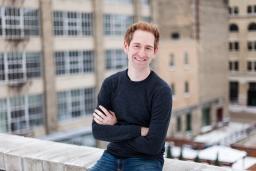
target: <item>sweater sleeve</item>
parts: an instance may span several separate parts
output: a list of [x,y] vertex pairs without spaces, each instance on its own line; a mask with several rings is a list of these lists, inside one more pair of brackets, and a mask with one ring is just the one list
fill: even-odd
[[127,145],[132,149],[135,151],[146,154],[151,155],[156,155],[160,153],[162,149],[165,142],[165,139],[170,119],[172,107],[172,100],[171,91],[169,87],[164,87],[158,90],[156,92],[153,98],[152,107],[152,116],[150,122],[148,135],[143,137],[143,136],[138,137],[134,139],[128,141]]
[[[114,125],[103,125],[97,124],[93,119],[92,126],[92,130],[93,136],[97,139],[110,142],[118,142],[131,139],[140,136],[141,132],[140,130],[140,126],[136,125],[118,125],[118,123]],[[106,79],[103,83],[100,91],[98,95],[98,103],[97,107],[100,105],[104,106],[105,108],[109,110],[113,110],[112,108],[111,101],[112,95],[114,88],[113,83],[110,79]]]

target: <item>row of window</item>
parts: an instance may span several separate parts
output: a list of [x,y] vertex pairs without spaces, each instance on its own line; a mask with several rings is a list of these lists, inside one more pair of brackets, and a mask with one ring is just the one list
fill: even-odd
[[58,51],[60,52],[55,52],[55,58],[56,74],[59,75],[76,74],[83,73],[94,72],[94,66],[95,68],[94,59],[94,52],[92,51]]
[[32,95],[28,96],[20,96],[12,97],[4,99],[0,99],[0,132],[7,132],[22,133],[23,131],[27,131],[31,128],[33,127],[42,125],[43,123],[44,117],[43,119],[44,114],[43,109],[43,99],[42,95]]
[[[250,60],[251,61],[247,61],[247,71],[250,72],[256,72],[256,61]],[[239,71],[239,62],[237,61],[230,61],[229,64],[229,70],[232,71]]]
[[[232,32],[238,32],[239,30],[239,28],[237,24],[233,23],[232,22],[229,26],[229,31]],[[254,31],[252,32],[256,31],[256,23],[249,23],[247,29],[249,32]]]
[[[190,82],[186,81],[184,83],[184,92],[185,94],[189,94],[190,92],[190,88],[189,83]],[[176,94],[176,87],[174,83],[171,83],[172,95],[175,96]]]
[[[175,56],[172,52],[170,55],[170,60],[169,64],[171,67],[175,67]],[[189,63],[189,57],[187,52],[184,52],[183,59],[184,62],[182,62],[186,65],[190,64]]]
[[[8,38],[18,38],[26,36],[34,36],[39,35],[40,25],[40,20],[39,11],[35,9],[18,8],[8,7],[0,7],[0,36],[2,35]],[[91,13],[80,12],[62,11],[53,11],[53,25],[54,35],[59,36],[76,36],[80,35],[85,36],[93,35],[93,14]],[[126,30],[128,26],[132,24],[134,20],[134,16],[124,15],[117,15],[105,14],[104,17],[104,31],[105,35],[123,35]],[[144,17],[145,20],[151,20],[151,17]]]
[[94,34],[93,33],[93,18],[92,13],[85,13],[65,11],[54,11],[53,16],[54,24],[53,22],[54,28],[54,34],[57,36],[65,35],[72,36],[82,35],[86,36]]
[[[240,47],[240,43],[237,41],[231,41],[233,42],[229,42],[229,51],[239,51]],[[256,49],[256,41],[248,41],[247,43],[247,47],[248,51],[255,51]]]
[[[247,14],[251,15],[254,14],[252,15],[256,14],[256,5],[248,5],[247,8]],[[229,14],[234,16],[239,14],[239,10],[238,6],[232,6],[234,7],[229,7]]]
[[[231,81],[230,83],[229,81],[229,100],[231,104],[238,104],[239,102],[239,94],[240,86],[239,82],[235,81]],[[247,102],[246,102],[248,106],[254,106],[255,108],[256,104],[256,82],[249,82],[248,84],[248,88],[246,94]],[[256,66],[256,63],[254,63],[254,66]]]
[[11,52],[7,53],[0,53],[0,82],[18,83],[23,82],[27,80],[32,78],[36,78],[41,76],[41,63],[42,65],[41,58],[41,54],[36,52],[24,53],[14,52]]
[[[42,62],[41,53],[37,52],[29,52],[25,53],[17,52],[10,52],[6,53],[0,53],[0,82],[17,83],[22,83],[28,80],[33,78],[37,78],[41,77],[42,73]],[[93,51],[90,50],[86,51],[59,51],[54,54],[56,70],[56,75],[66,75],[81,74],[85,73],[94,72],[95,68],[95,56]],[[116,70],[123,69],[127,67],[128,60],[125,54],[122,49],[110,49],[105,51],[105,57],[106,69],[111,70]]]
[[0,7],[0,36],[4,36],[7,38],[18,38],[26,36],[32,36],[39,35],[39,31],[40,21],[39,11],[35,9],[22,8],[4,7]]
[[66,91],[58,92],[57,96],[58,102],[58,119],[59,121],[68,120],[70,119],[92,114],[96,106],[96,92],[95,88],[83,88],[79,89],[75,89]]

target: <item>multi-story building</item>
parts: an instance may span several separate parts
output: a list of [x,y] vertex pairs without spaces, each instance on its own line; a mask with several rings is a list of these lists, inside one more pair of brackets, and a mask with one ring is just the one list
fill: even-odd
[[228,71],[227,67],[228,63],[228,52],[227,47],[228,33],[227,29],[228,23],[227,3],[222,0],[181,0],[177,1],[173,0],[159,0],[159,7],[158,22],[161,33],[161,40],[158,61],[156,66],[158,71],[169,84],[172,88],[174,109],[172,115],[170,130],[167,136],[172,136],[186,138],[191,138],[197,134],[209,131],[217,126],[222,125],[228,117],[227,105],[228,103]]
[[91,141],[91,131],[90,129],[92,117],[91,115],[96,105],[96,95],[99,88],[104,77],[127,66],[127,59],[122,51],[123,43],[123,35],[128,25],[138,20],[145,20],[149,21],[153,18],[152,7],[148,0],[140,0],[138,1],[126,0],[17,0],[0,0],[0,132],[5,132],[30,136],[39,137],[57,132],[59,133],[51,136],[52,139],[92,145],[95,145],[95,141]]
[[232,119],[236,121],[252,122],[255,123],[256,119],[256,55],[256,0],[229,0],[229,62],[229,98],[230,104],[229,109]]

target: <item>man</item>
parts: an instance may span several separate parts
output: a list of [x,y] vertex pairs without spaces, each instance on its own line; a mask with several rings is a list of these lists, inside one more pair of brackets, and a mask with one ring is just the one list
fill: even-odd
[[150,63],[155,57],[158,50],[159,38],[159,30],[155,25],[143,22],[139,22],[130,26],[125,34],[124,43],[124,50],[128,57],[128,69],[117,73],[105,79],[98,96],[98,107],[93,114],[92,132],[95,138],[101,140],[110,142],[107,149],[99,160],[91,169],[91,171],[161,171],[164,163],[163,156],[165,139],[170,119],[172,104],[171,91],[169,87],[155,72],[150,69]]

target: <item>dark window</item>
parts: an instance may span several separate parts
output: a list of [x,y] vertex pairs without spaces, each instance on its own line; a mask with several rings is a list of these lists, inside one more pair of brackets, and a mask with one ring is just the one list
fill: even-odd
[[234,64],[234,70],[237,71],[239,70],[239,65],[238,61],[235,61]]
[[211,107],[206,107],[202,109],[203,118],[202,116],[203,122],[203,126],[207,126],[211,124],[210,108]]
[[252,71],[252,63],[253,62],[249,61],[247,63],[247,69],[248,71]]
[[248,14],[252,13],[252,6],[248,6],[247,8],[247,12]]
[[235,50],[239,50],[239,42],[234,42],[234,46]]
[[187,114],[186,115],[186,131],[191,131],[192,129],[192,115],[193,114],[189,113]]
[[175,32],[171,34],[171,38],[174,39],[179,39],[180,38],[180,34],[176,32]]
[[238,94],[239,86],[238,82],[230,82],[229,85],[229,97],[230,103],[237,103],[238,101]]
[[179,115],[177,118],[177,122],[176,129],[179,133],[180,132],[182,127],[181,117]]
[[232,32],[238,32],[239,30],[238,26],[236,25],[238,24],[230,24],[229,27],[229,31]]
[[247,42],[247,47],[250,52],[252,49],[252,42]]
[[248,26],[248,31],[256,31],[256,23],[250,23]]
[[234,14],[239,14],[239,10],[238,7],[234,7]]

